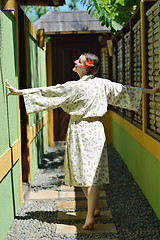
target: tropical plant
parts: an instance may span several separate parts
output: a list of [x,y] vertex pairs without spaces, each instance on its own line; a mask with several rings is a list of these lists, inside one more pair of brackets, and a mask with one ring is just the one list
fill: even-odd
[[140,4],[140,0],[81,0],[81,2],[83,5],[84,7],[86,4],[88,10],[90,14],[100,21],[103,24],[101,25],[106,25],[106,26],[111,28],[111,32],[114,34],[120,28],[119,24],[122,25],[124,25],[135,12]]

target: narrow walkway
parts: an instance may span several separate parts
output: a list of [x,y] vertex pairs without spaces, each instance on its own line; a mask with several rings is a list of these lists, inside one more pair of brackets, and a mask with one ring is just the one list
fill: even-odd
[[96,219],[95,230],[91,231],[86,231],[82,229],[86,213],[86,200],[81,189],[80,188],[68,187],[64,185],[64,172],[63,167],[64,145],[58,145],[53,148],[48,148],[47,152],[44,155],[42,163],[37,173],[33,182],[28,196],[19,211],[8,233],[6,240],[53,240],[68,239],[72,240],[79,239],[95,240],[97,239],[106,240],[110,239],[115,240],[121,239],[136,240],[142,239],[149,240],[160,240],[160,224],[153,211],[129,173],[123,162],[112,146],[108,148],[110,167],[110,184],[101,188],[99,204],[102,212],[102,216]]

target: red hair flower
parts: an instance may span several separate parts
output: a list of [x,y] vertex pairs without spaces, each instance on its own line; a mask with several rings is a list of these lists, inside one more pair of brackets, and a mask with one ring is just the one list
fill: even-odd
[[89,58],[87,61],[88,62],[84,62],[84,66],[85,68],[92,67],[94,66],[93,61],[92,62]]

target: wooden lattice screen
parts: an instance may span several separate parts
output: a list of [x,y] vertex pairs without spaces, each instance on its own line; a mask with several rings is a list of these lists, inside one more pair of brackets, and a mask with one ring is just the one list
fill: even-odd
[[[154,4],[152,8],[151,8],[147,11],[148,25],[148,73],[148,77],[149,81],[148,84],[150,87],[154,87],[160,80],[160,1],[159,1],[155,4]],[[160,94],[149,95],[149,120],[148,127],[150,131],[151,129],[151,134],[159,138],[160,128]]]
[[[141,21],[139,20],[133,27],[133,62],[133,85],[136,87],[142,87],[142,72],[141,55]],[[142,106],[141,106],[138,112],[134,112],[133,116],[133,120],[138,123],[141,124],[142,124]]]
[[108,79],[109,77],[109,63],[108,48],[106,47],[102,47],[101,50],[101,74],[102,78],[104,78]]
[[[131,85],[131,56],[130,58],[131,52],[131,46],[130,48],[131,40],[131,36],[130,31],[128,32],[124,35],[124,64],[125,68],[124,77],[124,84],[127,85]],[[124,116],[128,117],[130,120],[131,116],[131,111],[129,110],[124,110]]]

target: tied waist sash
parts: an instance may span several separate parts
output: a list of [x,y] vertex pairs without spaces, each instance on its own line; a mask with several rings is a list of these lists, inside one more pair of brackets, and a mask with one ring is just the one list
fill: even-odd
[[77,122],[84,121],[92,122],[96,121],[100,121],[101,117],[91,117],[83,118],[80,116],[73,115],[70,117],[70,121],[72,122],[76,122],[77,120]]

